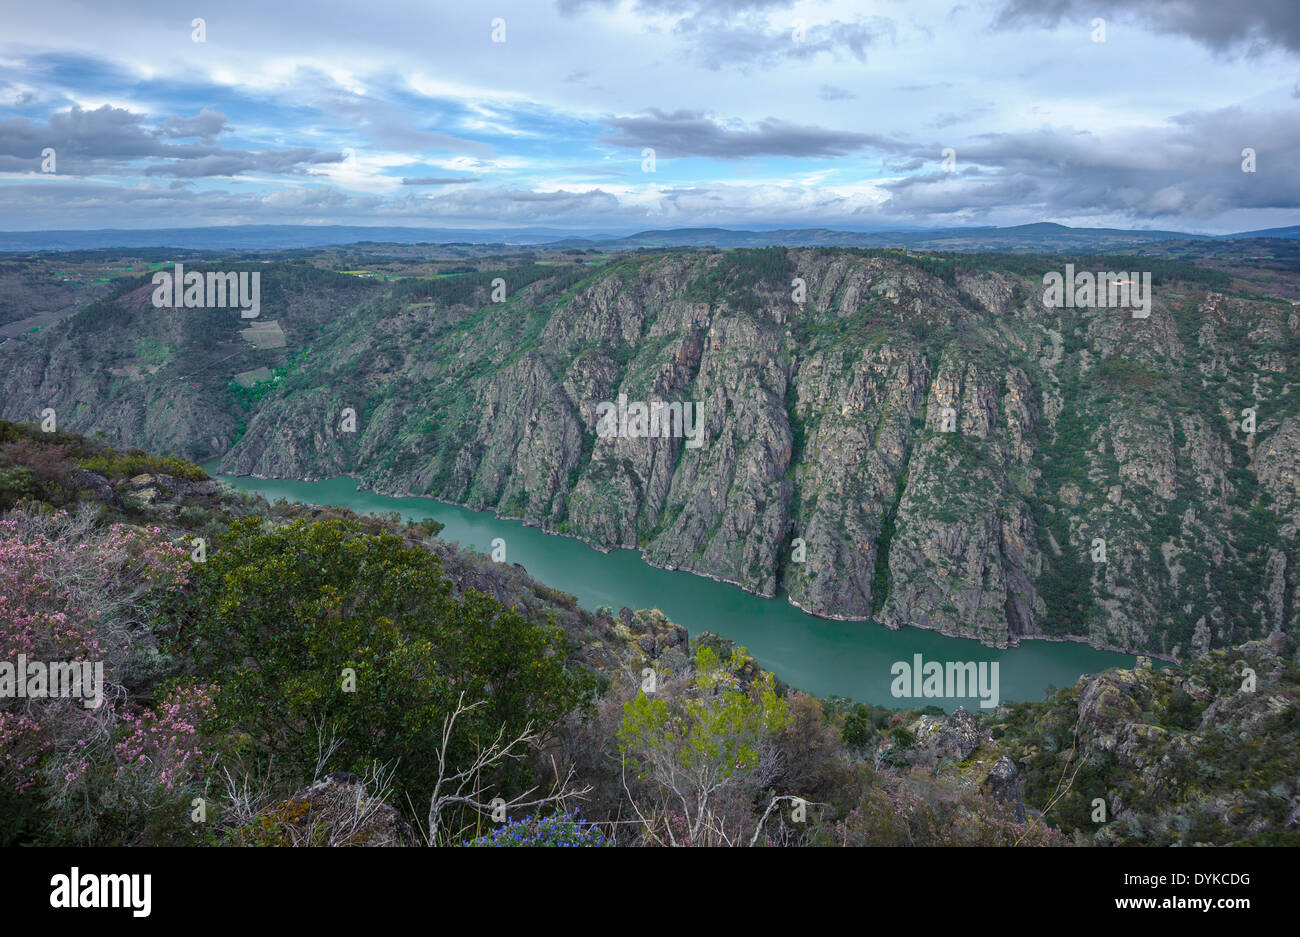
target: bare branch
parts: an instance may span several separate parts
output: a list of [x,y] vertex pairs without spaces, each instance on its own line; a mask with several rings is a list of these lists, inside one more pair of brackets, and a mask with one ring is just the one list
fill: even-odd
[[[505,741],[505,727],[501,726],[491,744],[479,748],[469,765],[449,776],[447,766],[447,755],[456,722],[460,715],[484,705],[483,700],[466,706],[463,691],[454,709],[444,719],[441,743],[438,752],[438,777],[431,795],[427,821],[428,826],[427,841],[434,846],[441,840],[441,818],[444,811],[451,806],[466,806],[484,813],[502,806],[483,799],[479,783],[481,775],[498,767],[508,760],[521,758],[541,739],[529,722],[516,738]],[[558,777],[549,794],[529,799],[538,788],[532,788],[503,803],[507,810],[533,808],[585,797],[592,790],[590,786],[580,788],[572,787],[576,772],[571,768],[562,780]]]

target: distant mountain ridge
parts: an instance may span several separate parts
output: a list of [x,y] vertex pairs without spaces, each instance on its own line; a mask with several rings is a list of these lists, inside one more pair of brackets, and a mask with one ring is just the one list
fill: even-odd
[[537,244],[562,238],[572,233],[566,229],[526,228],[498,231],[477,229],[427,228],[392,226],[241,225],[155,229],[112,229],[12,232],[0,231],[0,252],[79,250],[111,247],[116,248],[263,249],[312,248],[367,242],[404,244],[433,243],[490,243]]
[[959,250],[1017,250],[1104,249],[1164,241],[1213,240],[1210,236],[1159,230],[1085,229],[1044,222],[1003,228],[986,227],[860,232],[818,228],[759,231],[712,228],[692,228],[642,231],[627,237],[611,239],[571,238],[546,245],[550,247],[596,247],[608,249],[647,247],[723,247],[727,248],[780,246],[791,247],[825,246]]
[[761,230],[703,227],[645,230],[629,234],[592,233],[576,234],[570,230],[540,227],[509,229],[420,228],[396,226],[364,226],[260,225],[129,230],[124,229],[0,232],[0,252],[60,251],[103,248],[274,249],[311,248],[361,243],[428,244],[466,243],[532,247],[629,250],[638,248],[807,246],[884,247],[958,251],[993,251],[1114,250],[1170,241],[1216,241],[1249,238],[1300,239],[1300,225],[1214,236],[1175,231],[1071,227],[1049,222],[1012,226],[873,231],[857,231],[822,228],[785,228]]

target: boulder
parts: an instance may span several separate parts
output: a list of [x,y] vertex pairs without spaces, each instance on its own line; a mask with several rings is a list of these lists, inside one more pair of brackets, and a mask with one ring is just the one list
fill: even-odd
[[959,707],[936,729],[926,743],[925,747],[934,750],[940,757],[960,762],[968,758],[980,745],[982,738],[975,717],[963,707]]
[[1023,822],[1027,819],[1020,790],[1018,769],[1015,763],[1010,757],[1003,755],[991,770],[983,783],[989,790],[995,800],[1013,807],[1016,822]]
[[416,844],[417,838],[413,830],[396,809],[373,797],[361,777],[347,772],[333,772],[276,806],[270,815],[270,820],[279,827],[280,840],[289,845],[348,846],[406,846]]
[[122,500],[117,492],[103,475],[83,469],[77,469],[71,473],[70,479],[75,489],[92,492],[98,500],[119,510],[122,508]]

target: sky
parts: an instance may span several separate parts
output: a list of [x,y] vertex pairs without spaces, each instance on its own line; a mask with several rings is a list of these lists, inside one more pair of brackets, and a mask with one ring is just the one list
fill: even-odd
[[225,0],[19,3],[5,0],[0,35],[0,231],[265,224],[332,224],[470,228],[546,227],[595,234],[690,226],[884,229],[1032,223],[1224,233],[1300,224],[1300,0],[623,0],[539,0],[448,3],[440,0]]

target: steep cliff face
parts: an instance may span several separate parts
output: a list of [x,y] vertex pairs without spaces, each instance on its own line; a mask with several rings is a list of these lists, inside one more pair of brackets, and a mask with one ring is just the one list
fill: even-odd
[[[224,472],[315,478],[350,473],[381,492],[425,494],[514,517],[606,547],[637,547],[653,564],[688,570],[790,600],[818,615],[936,629],[1000,645],[1039,635],[1173,655],[1300,627],[1300,323],[1289,305],[1212,292],[1190,267],[1158,274],[1149,318],[1122,308],[1048,308],[1041,278],[1065,259],[989,258],[962,261],[836,249],[768,250],[626,257],[598,271],[534,267],[502,271],[504,302],[485,275],[379,290],[320,276],[280,294],[288,351],[238,353],[239,371],[261,354],[272,368],[297,354],[270,392],[231,405],[228,364],[199,359],[218,379],[179,372],[172,381],[115,381],[75,323],[34,339],[4,363],[2,416],[29,419],[50,399],[68,412],[65,425],[201,457],[224,448]],[[168,328],[177,347],[193,344],[199,321],[217,343],[238,327],[238,318],[164,321],[129,296],[118,299],[97,340],[119,350]],[[600,405],[620,401],[689,403],[702,428],[698,446],[687,436],[600,435]]]
[[[234,309],[173,309],[153,307],[150,280],[143,278],[111,297],[91,303],[69,319],[20,342],[10,342],[0,349],[0,419],[41,420],[40,411],[53,408],[58,427],[90,435],[101,433],[114,446],[137,446],[204,459],[225,453],[238,437],[243,413],[231,400],[232,376],[251,369],[284,364],[286,349],[259,349],[239,335],[250,323]],[[373,282],[324,273],[311,268],[253,264],[221,267],[226,271],[249,270],[261,273],[262,321],[280,321],[293,351],[309,346],[342,310],[350,309],[379,288]],[[191,264],[199,272],[209,268]]]

